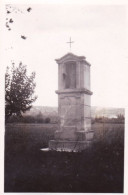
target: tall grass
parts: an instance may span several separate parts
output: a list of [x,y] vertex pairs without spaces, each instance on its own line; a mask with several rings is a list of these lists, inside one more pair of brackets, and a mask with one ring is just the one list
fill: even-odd
[[17,124],[10,124],[6,126],[5,137],[5,192],[73,192],[106,193],[104,192],[113,193],[123,193],[123,178],[124,156],[124,125],[104,124],[97,124],[92,125],[92,127],[95,131],[94,141],[91,147],[82,152],[76,153],[56,152],[52,151],[48,152],[43,152],[39,150],[44,147],[48,147],[49,140],[54,139],[54,132],[58,129],[58,125],[44,124],[37,125]]
[[[43,145],[48,146],[48,144],[49,140],[54,139],[54,135],[55,131],[59,128],[57,124],[7,124],[6,126],[5,135],[6,139],[4,140],[7,142],[22,142],[32,142],[35,146],[36,144],[40,145]],[[114,142],[123,144],[124,142],[124,125],[122,124],[106,124],[96,123],[92,125],[92,129],[94,130],[94,142],[97,143],[103,142],[107,144],[116,143]]]

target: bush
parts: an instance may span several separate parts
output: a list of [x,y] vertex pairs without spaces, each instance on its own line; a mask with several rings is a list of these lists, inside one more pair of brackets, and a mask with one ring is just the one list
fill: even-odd
[[59,119],[58,120],[58,115],[51,115],[49,116],[45,115],[45,116],[40,112],[36,115],[23,115],[23,117],[18,117],[15,115],[13,115],[10,117],[9,118],[6,122],[5,120],[5,123],[48,123],[46,124],[50,123],[53,124],[57,124]]
[[38,115],[36,116],[27,115],[19,118],[19,117],[12,115],[14,116],[12,116],[8,119],[7,123],[44,123],[44,121],[43,117],[38,117]]
[[124,121],[125,119],[123,115],[118,115],[117,118],[110,118],[101,116],[99,117],[95,117],[92,121],[93,123],[92,124],[96,123],[94,122],[103,123],[109,123],[114,124],[112,123],[116,124],[114,123],[119,124],[124,124]]
[[47,117],[45,120],[45,123],[50,123],[50,118]]

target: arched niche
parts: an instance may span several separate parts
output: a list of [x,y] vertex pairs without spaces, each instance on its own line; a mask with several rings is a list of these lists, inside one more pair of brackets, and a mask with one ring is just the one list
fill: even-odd
[[65,85],[63,85],[65,89],[72,89],[76,88],[76,62],[72,61],[68,61],[70,62],[66,62],[64,65],[65,67],[65,71],[62,76],[63,77],[63,81],[64,83],[63,84]]

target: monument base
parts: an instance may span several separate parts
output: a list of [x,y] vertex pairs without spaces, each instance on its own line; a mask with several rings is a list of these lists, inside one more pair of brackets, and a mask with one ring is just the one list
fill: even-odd
[[70,141],[62,140],[64,141],[60,140],[50,140],[49,143],[49,149],[51,150],[60,151],[73,152],[77,152],[81,151],[85,149],[91,145],[92,141]]

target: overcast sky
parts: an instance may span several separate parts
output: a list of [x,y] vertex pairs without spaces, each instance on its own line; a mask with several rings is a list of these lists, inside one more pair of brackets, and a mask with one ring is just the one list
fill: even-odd
[[[126,14],[126,6],[120,5],[105,5],[65,4],[37,4],[19,5],[13,4],[12,7],[20,9],[23,13],[18,12],[18,13],[13,12],[7,17],[12,17],[14,21],[11,25],[11,31],[5,30],[6,35],[5,46],[6,59],[5,60],[5,66],[10,65],[12,60],[18,63],[21,61],[28,66],[28,71],[36,71],[36,85],[37,83],[36,92],[38,98],[34,105],[47,106],[58,106],[58,98],[54,91],[58,89],[58,66],[54,60],[61,57],[69,52],[69,45],[65,42],[69,41],[69,36],[74,41],[71,52],[77,55],[84,55],[89,63],[91,63],[91,89],[93,93],[92,98],[92,106],[119,107],[125,107],[127,104],[127,96],[125,95],[128,90],[128,84],[127,80],[128,68],[126,62],[128,57],[126,53],[126,25],[127,21]],[[28,39],[24,40],[19,37],[24,34]],[[33,8],[29,14],[26,10],[29,7]]]

